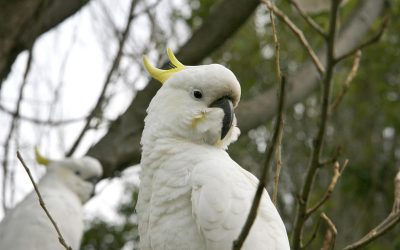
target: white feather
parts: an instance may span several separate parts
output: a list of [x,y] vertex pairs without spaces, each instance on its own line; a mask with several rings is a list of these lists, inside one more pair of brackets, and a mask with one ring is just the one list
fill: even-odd
[[[90,195],[93,190],[93,184],[83,179],[94,177],[100,177],[102,171],[100,163],[94,159],[89,157],[85,157],[81,159],[68,159],[61,161],[52,161],[48,167],[48,171],[38,184],[38,187],[48,210],[56,222],[66,242],[74,249],[79,249],[81,239],[83,232],[83,218],[82,203],[89,199]],[[64,250],[64,247],[60,245],[57,234],[51,223],[40,206],[36,194],[32,192],[14,208],[6,213],[5,217],[0,223],[0,249],[3,250]],[[78,177],[75,171],[80,171]]]
[[[238,236],[248,214],[258,183],[257,178],[242,168],[230,158],[224,149],[237,138],[239,131],[236,127],[236,120],[225,138],[220,140],[222,121],[224,114],[222,109],[209,107],[210,103],[223,96],[229,96],[236,106],[240,97],[240,85],[232,72],[220,65],[204,65],[206,66],[189,67],[177,73],[167,80],[153,99],[148,109],[142,138],[141,181],[137,210],[139,218],[139,230],[142,250],[159,249],[189,250],[201,249],[218,250],[231,249],[233,242]],[[289,249],[287,234],[283,222],[265,190],[256,220],[242,249],[249,250],[266,249],[274,250]],[[202,100],[195,99],[191,93],[193,89],[202,90],[203,96]]]

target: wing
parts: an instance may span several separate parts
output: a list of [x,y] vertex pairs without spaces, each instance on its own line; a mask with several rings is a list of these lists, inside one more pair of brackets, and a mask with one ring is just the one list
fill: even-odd
[[[238,236],[244,224],[250,209],[258,183],[258,179],[250,173],[243,169],[228,157],[224,157],[212,161],[204,162],[196,166],[192,174],[192,212],[199,229],[203,236],[208,250],[225,249],[231,249],[233,242]],[[247,250],[286,249],[290,249],[285,228],[281,219],[276,209],[272,203],[266,191],[263,195],[255,222],[242,249]]]

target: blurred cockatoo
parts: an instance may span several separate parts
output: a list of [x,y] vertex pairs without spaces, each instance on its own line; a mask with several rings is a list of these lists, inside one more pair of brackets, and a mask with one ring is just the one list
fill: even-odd
[[[36,151],[36,159],[38,163],[47,166],[47,171],[43,178],[39,182],[38,187],[48,210],[56,222],[67,244],[75,250],[79,249],[84,227],[83,220],[83,205],[93,194],[95,181],[102,175],[102,168],[100,164],[96,159],[89,157],[85,157],[78,159],[67,158],[59,161],[46,159]],[[36,194],[32,191],[27,197],[14,208],[8,212],[0,223],[0,250],[65,250],[63,246],[59,243],[57,234],[51,223],[40,206]]]
[[[224,250],[231,249],[240,232],[249,212],[259,180],[254,175],[240,167],[236,162],[232,160],[225,150],[230,143],[236,140],[240,132],[236,125],[234,109],[238,104],[241,93],[240,85],[234,74],[222,65],[183,66],[168,48],[168,56],[173,66],[170,70],[156,69],[144,56],[144,65],[151,76],[163,84],[152,100],[147,110],[147,115],[141,141],[142,147],[141,170],[140,176],[141,180],[137,208],[139,223],[140,244],[142,250],[156,249],[187,250],[195,249]],[[266,191],[264,191],[256,219],[242,249],[249,250],[262,250],[289,249],[289,245],[286,230],[281,218]]]

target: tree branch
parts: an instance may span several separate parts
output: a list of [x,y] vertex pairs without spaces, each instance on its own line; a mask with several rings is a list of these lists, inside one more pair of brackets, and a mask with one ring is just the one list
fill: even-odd
[[[271,24],[273,35],[276,51],[275,56],[275,60],[276,76],[280,84],[280,90],[278,94],[279,98],[278,111],[277,109],[278,114],[272,139],[266,151],[266,157],[260,179],[250,211],[246,221],[242,229],[240,234],[237,239],[233,243],[233,250],[240,250],[244,242],[248,235],[257,215],[257,211],[261,200],[262,194],[264,192],[267,180],[268,180],[268,173],[270,166],[271,159],[274,152],[276,152],[280,145],[283,132],[283,114],[285,99],[285,89],[286,83],[285,78],[281,75],[279,51],[280,48],[275,27],[274,16],[272,11],[270,11],[270,16]],[[279,177],[279,173],[280,169],[278,167],[277,170],[275,180],[275,191],[277,192]],[[263,1],[267,5],[272,3],[269,1]]]
[[270,11],[272,11],[287,25],[298,38],[300,42],[304,47],[310,56],[314,64],[318,71],[321,76],[325,74],[325,69],[323,65],[320,61],[318,57],[312,48],[309,44],[303,33],[301,29],[300,29],[292,22],[288,16],[287,16],[281,11],[271,2],[263,0],[264,3],[266,4]]
[[21,0],[17,1],[2,1],[0,4],[0,14],[2,21],[0,24],[0,34],[8,34],[4,36],[0,36],[0,89],[1,91],[3,81],[7,76],[15,60],[20,52],[30,48],[37,38],[44,33],[57,25],[76,12],[82,7],[90,1],[88,0]]
[[320,159],[324,142],[326,126],[328,121],[329,111],[331,85],[334,67],[334,56],[335,46],[336,30],[338,11],[340,0],[332,0],[332,3],[330,15],[329,28],[327,43],[327,64],[326,71],[324,75],[322,96],[321,115],[317,134],[315,138],[311,157],[304,181],[300,196],[299,203],[297,208],[292,237],[292,245],[294,250],[298,250],[302,248],[303,242],[302,236],[303,232],[304,224],[308,218],[307,209],[309,198],[314,181],[317,170],[320,165]]
[[131,24],[134,18],[134,10],[137,4],[137,0],[131,0],[131,4],[129,10],[127,22],[121,37],[115,57],[105,79],[102,90],[98,99],[94,107],[87,118],[84,126],[77,138],[70,149],[65,156],[69,157],[73,154],[82,140],[87,131],[90,129],[90,125],[93,119],[98,116],[102,113],[102,105],[104,101],[107,89],[111,82],[111,79],[117,69],[118,69],[123,52],[124,46],[129,34]]
[[6,212],[7,210],[6,198],[7,190],[8,166],[8,156],[10,148],[10,143],[15,130],[18,125],[20,113],[20,108],[22,103],[24,90],[27,84],[27,78],[30,71],[33,58],[33,48],[31,48],[28,53],[28,56],[22,82],[20,86],[19,93],[16,105],[16,109],[13,115],[11,123],[10,128],[6,137],[4,145],[4,151],[3,155],[4,157],[2,162],[3,168],[2,192],[2,203],[3,211]]
[[356,47],[342,55],[338,56],[340,57],[335,58],[335,63],[337,63],[356,53],[356,52],[365,48],[373,44],[378,42],[381,38],[388,25],[390,19],[388,14],[383,19],[383,21],[377,33],[366,41],[360,44]]
[[57,224],[53,218],[48,210],[39,190],[30,172],[30,171],[22,157],[19,151],[17,151],[17,157],[23,166],[28,175],[36,193],[38,197],[40,205],[51,222],[58,236],[58,239],[61,245],[67,250],[72,250],[72,249],[66,242]]
[[265,190],[266,180],[267,182],[269,168],[272,156],[275,151],[278,144],[278,138],[282,132],[283,124],[283,114],[285,98],[285,85],[286,87],[285,77],[281,78],[279,97],[278,114],[272,139],[266,152],[266,157],[260,179],[251,208],[246,221],[244,225],[238,238],[233,243],[233,250],[240,250],[255,220],[257,215],[257,211],[261,200],[262,194]]
[[311,17],[302,10],[297,1],[298,0],[289,0],[292,5],[294,6],[297,11],[302,17],[309,25],[312,28],[319,34],[324,38],[327,39],[327,35],[326,33],[319,24],[314,21]]
[[[360,7],[354,11],[351,18],[343,25],[341,30],[338,34],[336,45],[336,56],[340,56],[357,47],[364,37],[368,32],[370,28],[379,17],[383,10],[385,5],[384,1],[362,1]],[[265,123],[276,115],[277,101],[276,95],[277,87],[273,87],[248,100],[242,100],[236,111],[238,121],[242,134],[246,133],[251,129]],[[306,62],[294,73],[287,79],[288,88],[286,101],[287,108],[301,101],[314,91],[320,82],[320,76],[314,65],[310,62]],[[326,63],[321,59],[326,57],[325,48],[317,53],[322,63]],[[230,147],[236,147],[237,144],[234,144]]]
[[323,250],[333,250],[334,248],[337,232],[337,231],[336,227],[332,221],[325,213],[321,213],[320,217],[324,220],[328,227],[327,231],[326,232],[322,248],[320,249]]
[[330,197],[333,192],[339,178],[341,174],[347,165],[348,164],[348,160],[346,159],[341,168],[340,167],[338,162],[335,162],[333,165],[334,175],[333,175],[330,183],[327,190],[319,202],[318,201],[315,205],[308,209],[306,213],[308,217],[322,206]]
[[360,239],[355,242],[350,244],[342,249],[345,250],[353,250],[362,248],[374,240],[380,237],[393,228],[400,222],[400,170],[396,176],[394,181],[395,185],[394,190],[395,190],[395,194],[393,208],[390,214],[377,226]]
[[362,52],[361,54],[361,50],[358,50],[355,54],[351,69],[344,83],[341,91],[334,101],[332,103],[329,109],[331,110],[328,112],[332,114],[337,108],[340,103],[347,92],[349,88],[351,83],[356,75],[357,74],[361,58]]

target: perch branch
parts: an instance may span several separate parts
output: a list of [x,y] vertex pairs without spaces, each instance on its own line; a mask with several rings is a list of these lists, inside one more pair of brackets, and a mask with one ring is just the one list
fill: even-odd
[[23,166],[28,175],[31,182],[38,197],[40,206],[41,206],[44,211],[51,222],[58,235],[58,239],[61,245],[67,250],[72,250],[72,248],[68,245],[63,237],[61,232],[57,224],[53,218],[48,210],[39,190],[30,172],[30,171],[22,157],[19,151],[17,151],[17,157]]
[[301,29],[300,29],[292,22],[288,16],[287,16],[273,4],[269,1],[265,0],[262,0],[263,4],[264,2],[270,11],[271,11],[281,19],[292,31],[298,38],[310,56],[320,75],[323,76],[325,72],[325,68],[312,48],[305,37]]

